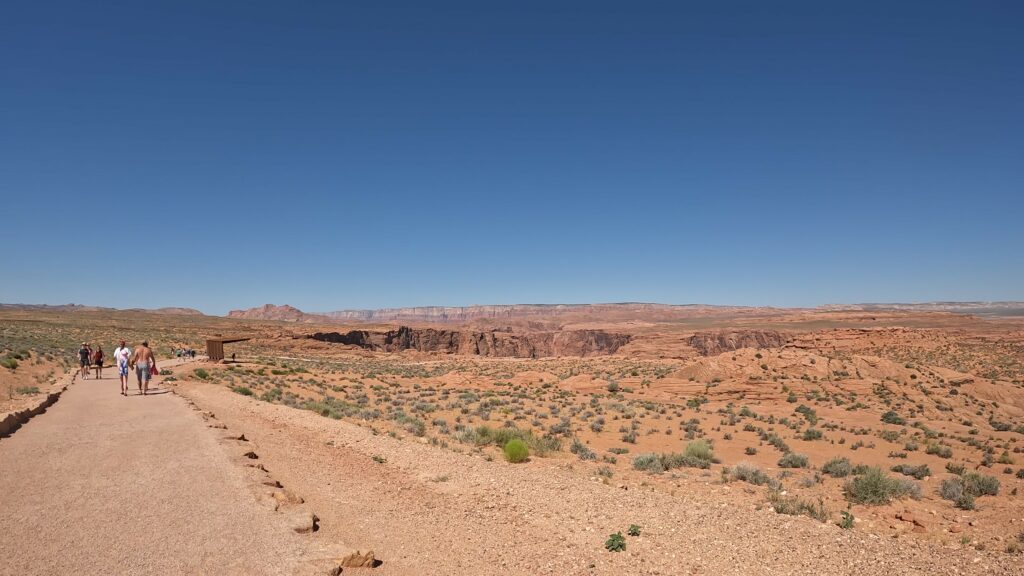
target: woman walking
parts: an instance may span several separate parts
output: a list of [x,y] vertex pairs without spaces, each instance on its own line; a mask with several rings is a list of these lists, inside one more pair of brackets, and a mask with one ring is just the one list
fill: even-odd
[[98,344],[96,349],[93,354],[92,362],[96,369],[97,379],[102,379],[102,372],[104,359],[104,355],[101,344]]

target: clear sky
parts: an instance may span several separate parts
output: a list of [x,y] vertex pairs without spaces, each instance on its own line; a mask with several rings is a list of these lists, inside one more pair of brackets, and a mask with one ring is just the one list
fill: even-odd
[[393,306],[636,301],[797,306],[839,302],[1024,299],[1024,2],[1000,2],[718,2],[361,2],[299,1],[50,2],[5,2],[0,9],[0,302],[81,303],[122,307],[191,306],[212,314],[274,301],[312,311]]

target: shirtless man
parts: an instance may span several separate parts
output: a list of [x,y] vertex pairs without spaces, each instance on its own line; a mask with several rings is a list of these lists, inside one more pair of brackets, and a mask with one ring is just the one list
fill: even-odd
[[147,341],[143,341],[141,345],[136,347],[133,353],[133,358],[140,392],[145,396],[148,392],[148,386],[151,375],[151,370],[155,370],[155,359]]

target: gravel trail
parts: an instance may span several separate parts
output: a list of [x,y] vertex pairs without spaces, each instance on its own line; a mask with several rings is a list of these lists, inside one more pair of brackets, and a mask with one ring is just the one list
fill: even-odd
[[199,413],[190,409],[184,400],[165,390],[145,397],[137,394],[133,380],[130,397],[121,397],[114,369],[104,379],[76,380],[57,403],[0,444],[0,574],[293,574],[303,554],[303,536],[290,531],[279,515],[258,504],[242,466],[221,439],[224,430],[209,429]]

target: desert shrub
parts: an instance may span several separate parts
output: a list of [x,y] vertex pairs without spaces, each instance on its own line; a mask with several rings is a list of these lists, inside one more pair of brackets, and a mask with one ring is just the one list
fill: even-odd
[[991,427],[995,430],[1000,432],[1009,431],[1012,429],[1012,425],[1008,423],[996,421],[994,420],[990,420],[989,423]]
[[961,478],[957,477],[943,479],[941,482],[938,489],[938,493],[943,499],[955,501],[961,497],[964,493],[964,484]]
[[841,520],[837,522],[837,526],[843,529],[848,530],[853,528],[855,524],[855,519],[853,515],[847,511],[841,511]]
[[273,402],[280,401],[283,391],[279,386],[264,392],[259,396],[260,400],[268,402]]
[[973,472],[968,472],[961,477],[964,484],[964,491],[974,496],[997,495],[999,490],[1000,484],[999,480],[995,477]]
[[810,408],[802,404],[794,410],[795,412],[803,414],[808,423],[812,426],[818,422],[818,418],[816,412]]
[[755,455],[757,454],[757,450],[755,447],[749,446],[745,448],[744,453],[747,455]]
[[511,439],[503,446],[503,452],[506,460],[511,463],[519,463],[525,461],[529,455],[529,450],[526,443],[519,439]]
[[824,506],[823,501],[819,499],[817,503],[794,496],[790,495],[782,495],[781,492],[773,490],[769,494],[769,501],[776,513],[790,515],[804,515],[825,522],[828,518],[828,513]]
[[706,469],[710,467],[711,461],[701,458],[685,454],[673,453],[666,453],[660,455],[661,462],[665,470],[670,470],[675,468],[684,467]]
[[164,376],[168,376],[174,374],[172,373],[174,372],[169,369],[160,369],[159,374],[159,375]]
[[193,373],[196,377],[202,380],[206,380],[209,379],[210,375],[208,371],[202,368],[196,368]]
[[250,388],[243,386],[236,386],[232,387],[232,391],[239,394],[246,396],[253,396],[254,392]]
[[926,454],[932,455],[936,455],[942,458],[946,458],[947,459],[952,457],[952,450],[947,446],[936,444],[930,444],[926,449]]
[[802,439],[806,441],[812,441],[821,439],[823,435],[821,431],[813,428],[809,428],[803,432]]
[[897,425],[905,425],[907,421],[894,411],[891,410],[884,413],[881,418],[881,421],[885,423]]
[[688,443],[685,449],[684,453],[687,457],[710,462],[714,459],[712,448],[708,442],[703,440],[695,440]]
[[627,531],[628,536],[636,537],[640,536],[641,532],[641,527],[635,524],[631,524]]
[[778,462],[778,466],[782,468],[806,468],[808,465],[808,458],[804,455],[794,453],[790,452],[783,455]]
[[973,510],[976,508],[975,503],[975,497],[968,493],[964,492],[954,500],[954,507],[964,510]]
[[901,434],[897,431],[887,430],[882,430],[877,433],[880,438],[889,442],[897,442]]
[[945,464],[945,469],[949,472],[955,474],[960,475],[964,474],[965,470],[965,466],[962,464],[954,464],[950,462]]
[[570,447],[570,452],[585,461],[593,461],[597,459],[597,454],[578,439],[574,439]]
[[660,473],[665,470],[658,455],[653,453],[635,455],[632,465],[634,469],[644,471],[655,473]]
[[738,464],[729,469],[729,478],[732,480],[737,480],[760,486],[761,485],[769,484],[774,482],[769,475],[764,472],[759,468],[755,466],[746,464]]
[[776,434],[771,433],[766,437],[766,441],[771,445],[780,451],[784,453],[789,452],[789,448],[782,438]]
[[626,542],[624,537],[621,532],[617,532],[610,535],[604,545],[607,550],[613,552],[618,552],[626,550]]
[[853,472],[853,468],[849,460],[844,457],[835,457],[826,462],[821,468],[822,472],[837,478],[841,478],[851,475]]
[[899,465],[894,465],[891,469],[893,472],[897,472],[907,476],[911,476],[918,480],[919,480],[932,475],[927,464],[915,466],[907,464],[901,464]]
[[844,489],[847,499],[857,504],[874,505],[886,504],[895,499],[903,498],[908,496],[915,499],[920,498],[920,487],[912,481],[908,480],[893,478],[889,476],[879,468],[874,467],[869,469],[863,474],[848,481]]
[[6,357],[8,358],[0,359],[0,366],[12,370],[18,369],[18,362],[15,358],[11,357]]
[[708,455],[703,448],[696,448],[691,451],[689,445],[686,451],[692,453],[666,453],[658,454],[650,453],[637,455],[633,460],[633,469],[655,473],[659,473],[679,467],[688,467],[706,469],[710,467],[712,459],[702,457]]
[[467,428],[458,434],[457,439],[463,442],[479,446],[492,445],[502,447],[513,439],[519,439],[526,443],[535,454],[542,456],[561,449],[561,441],[554,437],[548,436],[538,437],[528,430],[523,430],[513,427],[494,428],[487,426],[480,426],[475,428]]
[[539,456],[545,456],[552,452],[556,452],[560,450],[562,445],[560,439],[547,435],[538,437],[530,435],[527,439],[529,447]]

